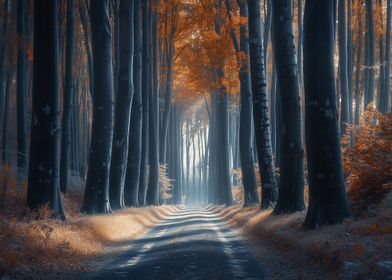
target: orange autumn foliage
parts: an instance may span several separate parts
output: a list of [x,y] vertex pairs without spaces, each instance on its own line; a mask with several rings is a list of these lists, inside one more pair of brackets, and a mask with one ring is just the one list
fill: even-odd
[[344,165],[348,183],[348,193],[354,214],[359,214],[366,210],[369,206],[380,203],[385,196],[392,188],[392,112],[384,115],[372,108],[365,112],[361,126],[351,126],[355,144],[353,147],[349,147],[350,137],[350,132],[343,137]]

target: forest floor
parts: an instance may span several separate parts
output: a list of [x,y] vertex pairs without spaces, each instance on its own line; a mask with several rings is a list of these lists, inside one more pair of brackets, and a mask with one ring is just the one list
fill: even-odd
[[[137,244],[145,245],[154,239],[154,235],[162,233],[163,243],[147,249],[154,253],[157,246],[164,248],[169,243],[162,256],[156,255],[155,259],[166,260],[168,251],[173,251],[177,255],[186,250],[204,257],[197,258],[202,262],[213,254],[222,254],[226,256],[228,250],[233,252],[234,260],[243,258],[235,250],[245,237],[247,243],[238,247],[246,248],[246,259],[253,260],[248,253],[250,249],[261,267],[265,279],[392,279],[392,192],[388,195],[382,204],[367,211],[362,216],[349,219],[340,225],[328,226],[312,231],[305,231],[301,227],[307,211],[286,215],[275,215],[270,211],[260,211],[258,207],[244,208],[238,205],[233,207],[213,206],[206,208],[210,217],[198,210],[190,210],[181,206],[166,206],[142,208],[131,208],[116,212],[111,215],[86,216],[79,213],[82,200],[82,182],[75,181],[63,199],[67,217],[67,221],[57,221],[48,218],[51,212],[43,208],[37,220],[37,213],[29,213],[19,206],[25,203],[25,191],[7,193],[6,200],[11,202],[0,209],[0,279],[81,279],[85,276],[89,277],[95,272],[108,270],[114,260],[125,258],[132,259],[132,254],[139,258],[136,270],[143,274],[147,273],[143,264],[153,261],[148,254],[139,253],[146,249]],[[222,267],[227,263],[234,262],[229,258],[225,263],[222,256],[216,267]],[[180,270],[181,265],[169,272],[171,261],[166,270],[166,275]],[[191,273],[197,266],[189,265],[187,273]],[[179,243],[180,236],[190,236]],[[186,246],[177,247],[181,244],[195,244],[190,247]],[[179,257],[178,266],[186,257]],[[222,275],[231,271],[223,270]],[[193,231],[205,232],[194,234]]]
[[260,211],[259,207],[245,208],[238,206],[228,207],[215,207],[215,211],[225,218],[228,224],[236,228],[240,234],[245,235],[255,256],[263,266],[268,279],[388,279],[392,279],[392,193],[390,193],[382,204],[365,215],[358,218],[349,219],[340,225],[328,226],[312,231],[302,230],[302,224],[306,215],[306,211],[288,215],[274,215],[271,210],[267,211]]
[[140,208],[130,208],[116,212],[111,215],[100,215],[90,216],[82,215],[79,211],[83,195],[80,182],[76,182],[69,190],[68,194],[63,198],[67,221],[56,221],[49,218],[50,212],[44,209],[38,214],[42,216],[37,218],[37,213],[28,213],[19,207],[25,203],[25,192],[21,192],[15,197],[7,197],[7,201],[12,201],[11,205],[6,205],[0,213],[0,280],[17,279],[68,279],[77,278],[82,274],[97,269],[106,263],[108,258],[120,253],[123,248],[122,244],[139,238],[160,221],[179,207],[167,206]]

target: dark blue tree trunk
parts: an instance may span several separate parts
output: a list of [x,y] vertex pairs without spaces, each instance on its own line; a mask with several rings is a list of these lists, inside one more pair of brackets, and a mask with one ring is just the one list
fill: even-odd
[[60,187],[62,192],[66,194],[68,183],[68,177],[70,165],[71,139],[71,113],[73,109],[74,94],[73,79],[73,56],[74,48],[73,44],[74,26],[74,21],[73,0],[67,0],[67,12],[66,43],[66,55],[65,78],[63,98],[63,109],[62,132],[61,154],[60,177]]
[[125,0],[120,0],[118,15],[119,19],[119,68],[117,86],[118,90],[116,98],[115,122],[112,149],[112,158],[110,174],[110,204],[112,209],[115,210],[125,207],[124,200],[124,190],[127,166],[130,122],[131,110],[133,95],[133,63],[134,41],[134,23],[133,19],[134,13],[134,5],[133,1]]
[[253,95],[253,106],[255,129],[255,133],[257,146],[259,166],[262,184],[262,197],[261,208],[267,208],[274,205],[277,199],[277,192],[272,151],[270,125],[268,103],[268,98],[266,88],[264,56],[263,43],[261,31],[261,21],[260,0],[248,0],[249,14],[248,20],[249,24],[250,50],[251,79]]
[[343,174],[337,111],[334,66],[334,24],[335,20],[333,2],[334,1],[307,0],[305,8],[304,25],[304,65],[306,129],[306,141],[309,183],[309,205],[304,227],[312,229],[320,225],[338,223],[351,215],[347,200]]
[[114,105],[112,61],[112,35],[109,16],[109,0],[98,1],[92,0],[90,2],[92,37],[93,61],[94,71],[93,118],[89,162],[89,167],[83,204],[82,208],[82,212],[90,214],[97,213],[107,213],[111,211],[109,200],[109,178],[111,159],[111,151],[113,138],[114,118]]
[[125,204],[128,206],[139,206],[138,196],[140,175],[141,156],[142,144],[142,90],[141,86],[142,80],[142,30],[141,2],[140,0],[136,0],[134,4],[134,55],[133,76],[134,92],[131,111],[131,115],[129,133],[129,146],[127,167],[125,185]]
[[26,123],[27,117],[27,55],[27,45],[26,47],[27,39],[27,0],[18,0],[17,21],[18,48],[17,61],[17,136],[18,168],[26,168],[26,161],[27,143],[26,145],[27,133]]
[[60,196],[60,105],[59,82],[59,47],[58,24],[58,0],[47,1],[34,1],[34,40],[33,93],[32,124],[30,145],[27,203],[30,209],[37,209],[48,204],[53,211],[55,217],[65,218]]
[[304,197],[304,165],[303,161],[304,153],[301,135],[302,131],[301,120],[301,106],[300,97],[298,67],[294,42],[293,20],[292,13],[292,0],[274,0],[272,6],[273,9],[272,34],[275,67],[279,92],[278,98],[279,98],[281,107],[279,121],[279,125],[281,132],[279,140],[280,148],[280,169],[279,194],[276,206],[274,212],[279,214],[300,211],[305,208]]

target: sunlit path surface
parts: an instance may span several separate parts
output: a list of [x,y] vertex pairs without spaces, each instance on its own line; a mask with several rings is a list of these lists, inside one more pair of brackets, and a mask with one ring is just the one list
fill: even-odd
[[231,279],[264,279],[262,269],[239,236],[234,233],[229,227],[225,225],[221,217],[204,207],[192,208],[187,207],[171,215],[147,233],[144,237],[131,243],[127,252],[114,259],[105,270],[96,272],[90,279],[196,279],[220,279],[224,280]]

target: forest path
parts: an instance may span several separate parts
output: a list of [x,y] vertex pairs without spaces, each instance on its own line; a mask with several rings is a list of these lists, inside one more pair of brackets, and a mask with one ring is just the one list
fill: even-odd
[[169,279],[203,280],[256,279],[264,279],[262,269],[240,236],[234,233],[232,229],[224,223],[223,218],[206,207],[200,207],[194,208],[186,207],[170,215],[141,238],[130,243],[129,248],[122,254],[112,260],[104,270],[95,272],[90,279],[136,279],[140,280]]

